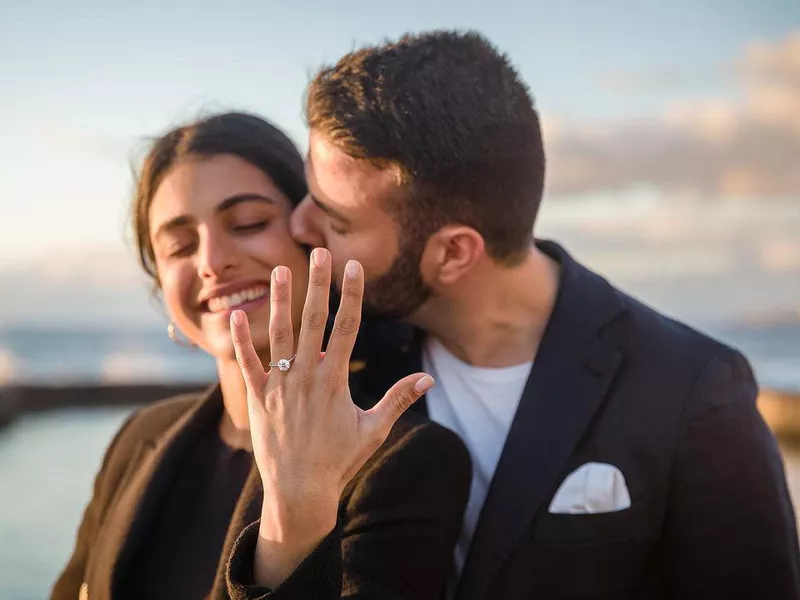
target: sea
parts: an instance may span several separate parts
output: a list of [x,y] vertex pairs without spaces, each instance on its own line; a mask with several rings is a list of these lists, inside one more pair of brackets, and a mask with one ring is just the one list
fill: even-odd
[[73,383],[118,383],[148,381],[162,382],[197,381],[211,381],[215,376],[214,360],[203,351],[177,346],[166,336],[166,329],[147,325],[137,328],[79,328],[10,327],[0,328],[0,384],[29,383],[52,385],[61,385]]
[[[169,340],[164,329],[147,325],[139,328],[86,328],[0,327],[0,386],[11,383],[64,384],[75,383],[108,383],[138,381],[187,382],[205,382],[215,378],[214,361],[203,352],[178,346]],[[761,386],[791,391],[800,391],[800,319],[779,319],[774,322],[756,322],[691,324],[702,331],[744,352],[751,362]]]
[[[23,415],[0,431],[0,600],[39,600],[47,598],[53,582],[69,556],[84,507],[90,495],[93,478],[109,439],[133,408],[72,409]],[[106,383],[140,381],[208,382],[214,379],[214,362],[203,353],[171,344],[163,329],[144,327],[136,329],[77,329],[0,327],[0,385],[27,383],[62,385],[72,383]],[[761,386],[800,392],[800,322],[786,321],[771,323],[708,324],[700,329],[742,350],[751,361]],[[796,504],[800,499],[800,447],[782,447],[789,482]]]

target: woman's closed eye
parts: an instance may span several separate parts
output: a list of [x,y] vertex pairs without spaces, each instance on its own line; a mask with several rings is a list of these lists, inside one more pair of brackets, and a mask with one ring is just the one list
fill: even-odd
[[168,252],[168,257],[182,257],[187,256],[191,254],[195,251],[197,245],[195,240],[193,242],[178,244],[173,244],[170,248]]
[[238,224],[231,227],[233,230],[239,232],[253,232],[260,231],[266,228],[270,221],[269,218],[265,220],[261,220],[254,222]]
[[[168,246],[168,256],[177,258],[191,255],[197,248],[197,239],[189,240],[176,240]],[[256,233],[264,230],[270,224],[270,219],[266,219],[253,222],[242,223],[230,227],[235,233],[246,234]]]

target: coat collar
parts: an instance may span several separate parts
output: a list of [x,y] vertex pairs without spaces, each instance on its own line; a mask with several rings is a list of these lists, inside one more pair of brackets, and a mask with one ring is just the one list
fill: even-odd
[[[147,531],[176,472],[181,469],[183,458],[199,435],[220,418],[223,409],[221,392],[218,385],[214,385],[201,395],[198,401],[164,432],[152,439],[143,439],[132,453],[130,475],[125,476],[111,501],[97,537],[98,543],[92,554],[96,557],[88,575],[93,598],[111,598],[115,596],[113,590]],[[259,517],[262,495],[260,480],[254,463],[239,498],[225,539],[210,598],[215,599],[227,598],[224,575],[225,563],[235,540],[246,525]]]

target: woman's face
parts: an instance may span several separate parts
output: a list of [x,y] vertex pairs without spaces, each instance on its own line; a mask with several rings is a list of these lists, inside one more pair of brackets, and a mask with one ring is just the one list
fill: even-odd
[[255,166],[233,155],[226,154],[179,163],[169,171],[156,191],[149,210],[149,232],[155,254],[157,271],[166,305],[177,327],[194,343],[219,359],[235,358],[229,327],[230,312],[237,307],[248,314],[254,346],[263,359],[269,357],[269,288],[272,269],[279,265],[290,267],[293,278],[293,323],[299,323],[308,280],[307,254],[290,236],[288,225],[291,208],[290,201],[267,175]]

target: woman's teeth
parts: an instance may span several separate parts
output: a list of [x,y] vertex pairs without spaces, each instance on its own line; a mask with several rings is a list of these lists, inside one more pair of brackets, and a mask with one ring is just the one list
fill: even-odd
[[268,290],[266,286],[261,286],[243,290],[230,295],[215,297],[208,300],[208,307],[210,312],[222,312],[238,306],[244,303],[259,299],[265,296]]

